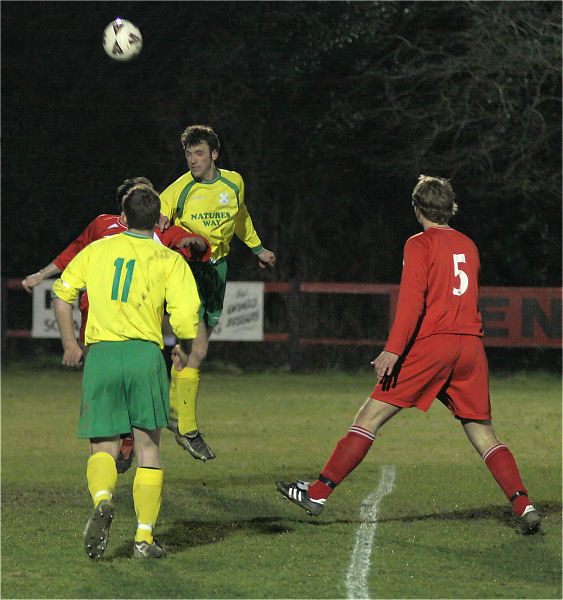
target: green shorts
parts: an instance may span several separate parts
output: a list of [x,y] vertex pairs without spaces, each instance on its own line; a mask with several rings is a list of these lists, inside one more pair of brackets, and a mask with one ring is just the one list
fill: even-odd
[[199,314],[199,321],[210,327],[214,327],[218,322],[222,312],[226,285],[227,271],[227,263],[225,259],[221,259],[217,263],[205,262],[207,263],[194,262],[190,262],[190,266],[192,270],[199,294],[201,303]]
[[91,345],[85,360],[82,389],[82,401],[79,421],[78,438],[87,438],[108,437],[131,432],[132,427],[151,430],[167,426],[169,413],[169,388],[167,372],[161,350],[155,343],[141,340],[99,342]]

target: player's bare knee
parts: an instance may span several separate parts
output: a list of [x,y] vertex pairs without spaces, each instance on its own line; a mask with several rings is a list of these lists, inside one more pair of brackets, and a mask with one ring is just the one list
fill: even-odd
[[359,410],[355,417],[354,424],[364,428],[375,434],[382,425],[401,409],[370,397],[366,401]]

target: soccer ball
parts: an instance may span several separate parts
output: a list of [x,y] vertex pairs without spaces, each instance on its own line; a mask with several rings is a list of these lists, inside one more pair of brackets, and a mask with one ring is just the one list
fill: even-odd
[[105,28],[103,38],[103,47],[106,53],[113,59],[119,61],[128,61],[137,56],[141,51],[143,43],[141,32],[134,24],[127,20],[119,18],[118,17]]

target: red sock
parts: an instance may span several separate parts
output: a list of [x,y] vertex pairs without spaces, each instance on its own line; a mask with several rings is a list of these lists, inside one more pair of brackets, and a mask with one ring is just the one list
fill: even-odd
[[[483,454],[483,458],[491,473],[512,504],[512,508],[516,516],[520,516],[526,507],[531,504],[528,498],[528,493],[521,480],[520,475],[514,457],[508,448],[503,444],[498,443]],[[520,493],[515,499],[513,495]]]
[[[375,438],[374,434],[368,430],[358,426],[352,426],[347,435],[338,442],[329,460],[322,471],[319,479],[311,485],[308,491],[309,496],[313,499],[327,498],[333,490],[363,459],[369,450]],[[323,482],[323,480],[328,480],[330,484]]]
[[120,451],[125,459],[128,459],[133,449],[133,441],[132,436],[127,436],[129,437],[122,438],[121,443]]

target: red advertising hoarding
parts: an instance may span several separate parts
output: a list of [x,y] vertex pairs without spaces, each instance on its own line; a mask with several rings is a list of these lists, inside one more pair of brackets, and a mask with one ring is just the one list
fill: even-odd
[[562,288],[491,287],[483,287],[480,291],[479,306],[483,320],[484,330],[484,343],[488,346],[511,347],[561,347],[562,317]]

